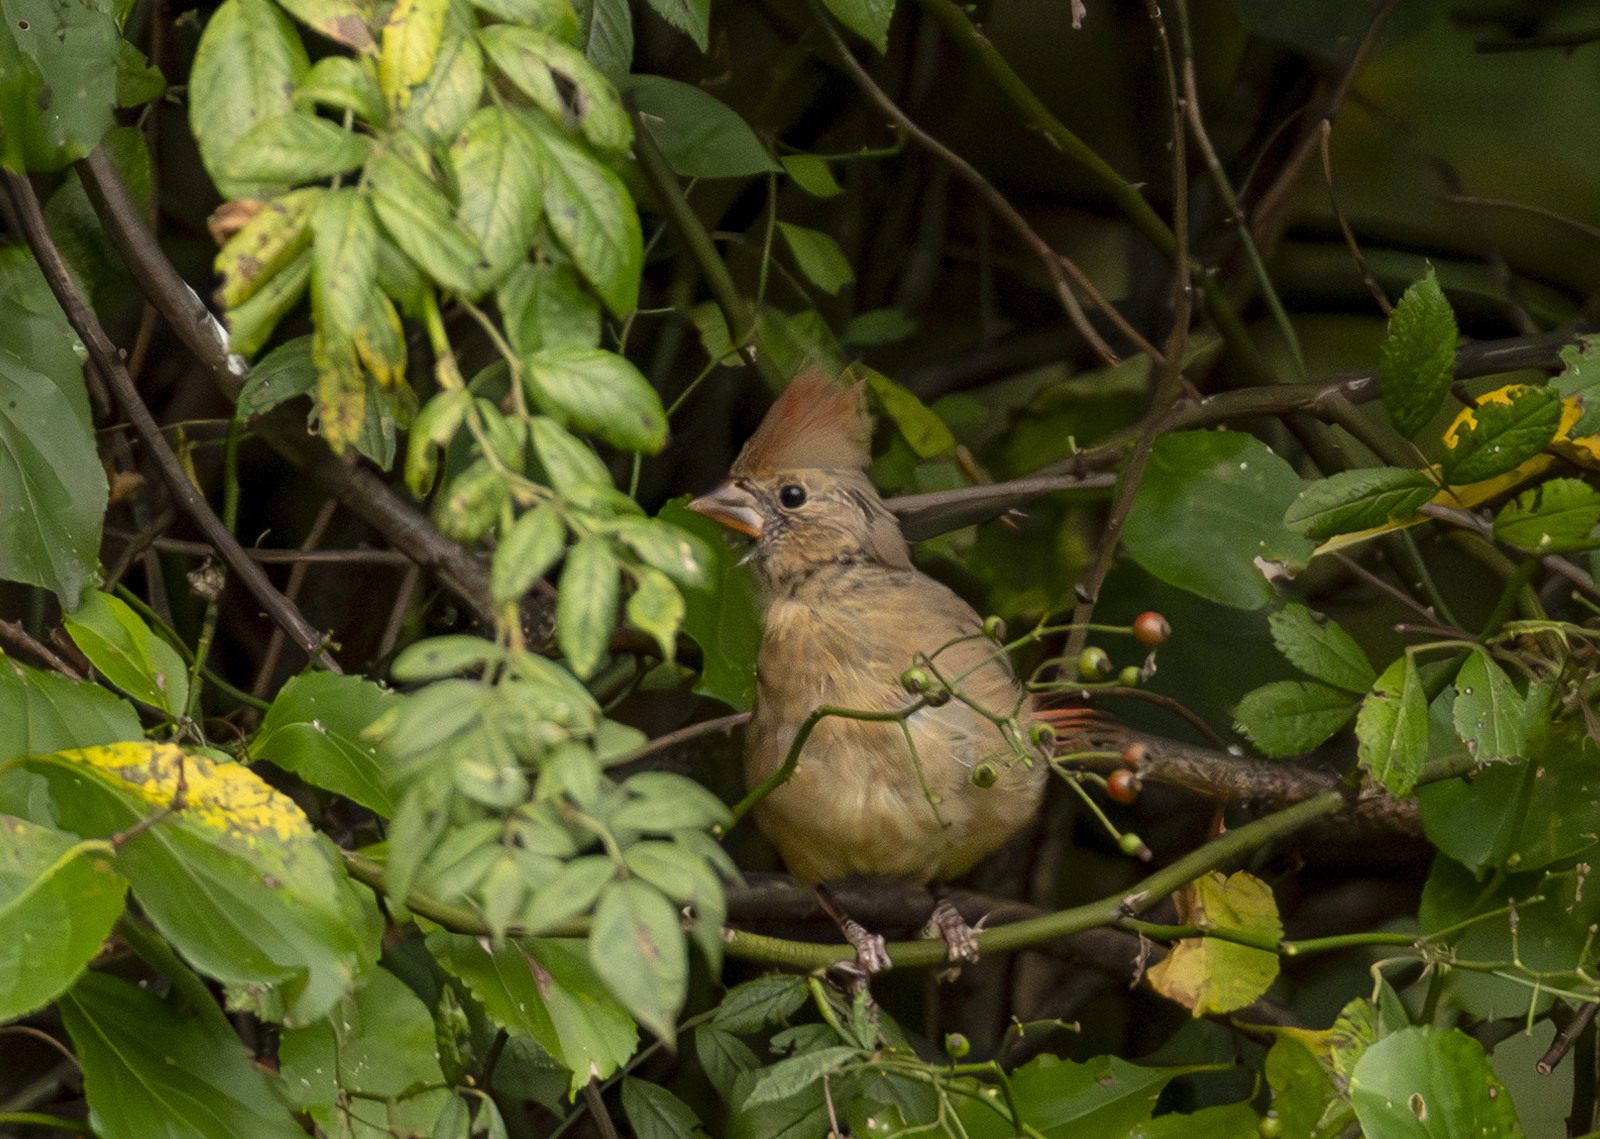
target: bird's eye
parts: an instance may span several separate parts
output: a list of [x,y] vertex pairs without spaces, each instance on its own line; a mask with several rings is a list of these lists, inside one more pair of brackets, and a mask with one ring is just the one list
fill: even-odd
[[781,487],[778,495],[780,504],[787,509],[794,509],[804,504],[807,499],[807,492],[802,486],[795,484],[787,484]]

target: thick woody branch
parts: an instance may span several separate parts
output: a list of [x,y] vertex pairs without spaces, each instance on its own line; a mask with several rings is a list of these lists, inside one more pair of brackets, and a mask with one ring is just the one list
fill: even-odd
[[323,645],[323,637],[246,554],[191,481],[138,392],[117,351],[73,283],[49,233],[32,186],[25,177],[6,170],[5,182],[26,238],[55,297],[86,348],[95,367],[108,384],[143,441],[175,501],[196,522],[236,578],[249,590],[270,616],[319,666],[335,672],[342,671]]

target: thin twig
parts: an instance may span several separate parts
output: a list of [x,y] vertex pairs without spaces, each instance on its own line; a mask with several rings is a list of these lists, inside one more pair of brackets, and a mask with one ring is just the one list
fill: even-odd
[[51,649],[31,636],[19,622],[9,622],[0,620],[0,639],[34,655],[56,671],[74,680],[84,680],[83,675]]
[[[284,640],[281,629],[275,629],[259,669],[257,679],[251,694],[259,699],[265,698],[273,675],[276,671]],[[337,499],[328,498],[324,502],[302,544],[301,551],[309,551],[319,543],[331,520],[337,505]],[[302,560],[293,564],[284,592],[286,598],[293,602],[297,599],[309,568],[308,562]]]
[[175,500],[198,525],[233,572],[279,626],[285,629],[303,651],[322,667],[335,672],[342,671],[323,645],[321,636],[248,557],[188,477],[139,394],[98,320],[78,293],[45,224],[37,197],[26,178],[8,170],[3,175],[25,234],[52,291],[103,376],[111,385],[118,402],[135,426]]
[[1383,288],[1371,272],[1350,225],[1338,201],[1334,188],[1330,145],[1332,124],[1330,120],[1324,119],[1319,123],[1320,151],[1325,182],[1329,197],[1330,204],[1352,258],[1361,274],[1364,284],[1386,318],[1392,314],[1393,306]]

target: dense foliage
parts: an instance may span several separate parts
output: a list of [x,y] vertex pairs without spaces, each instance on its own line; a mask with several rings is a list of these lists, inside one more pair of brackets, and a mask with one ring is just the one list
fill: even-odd
[[[1595,1132],[1600,893],[1587,880],[1599,838],[1600,366],[1594,363],[1600,100],[1584,3],[945,0],[232,0],[194,11],[146,0],[0,0],[0,163],[0,1015],[0,1131],[104,1136],[983,1135],[1536,1136]],[[841,980],[849,950],[752,831],[737,758],[758,629],[739,548],[682,503],[718,479],[774,392],[808,361],[866,384],[878,422],[873,474],[928,569],[975,603],[1034,690],[1088,710],[1057,738],[1052,796],[1034,828],[947,894],[982,932],[983,962],[941,975],[943,943],[916,938],[933,898],[902,883],[841,883],[848,912],[889,935],[896,968],[861,990]],[[907,713],[941,697],[937,672],[908,684]]]

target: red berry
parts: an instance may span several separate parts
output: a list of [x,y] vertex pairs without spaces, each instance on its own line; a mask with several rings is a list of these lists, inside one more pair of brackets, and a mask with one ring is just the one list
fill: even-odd
[[1122,754],[1122,764],[1130,771],[1137,771],[1147,761],[1150,752],[1146,744],[1136,741],[1125,748]]
[[1136,618],[1133,624],[1134,635],[1143,645],[1153,648],[1165,642],[1171,636],[1171,628],[1168,622],[1159,612],[1147,611]]
[[1140,779],[1130,771],[1124,769],[1113,772],[1107,779],[1107,792],[1114,801],[1124,804],[1131,804],[1137,797],[1141,786]]

